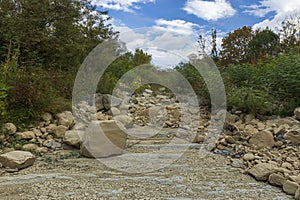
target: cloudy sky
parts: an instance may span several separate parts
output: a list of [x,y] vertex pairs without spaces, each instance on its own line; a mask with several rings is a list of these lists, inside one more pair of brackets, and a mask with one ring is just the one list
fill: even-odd
[[222,39],[227,33],[243,26],[253,26],[255,29],[268,27],[272,29],[280,25],[280,22],[286,17],[300,12],[300,0],[92,0],[92,4],[103,7],[101,9],[108,10],[111,17],[114,28],[120,32],[120,37],[122,41],[126,42],[127,47],[130,51],[136,48],[141,48],[152,54],[155,64],[167,67],[177,63],[191,54],[197,52],[197,39],[199,34],[205,35],[209,35],[212,28],[217,30],[218,42],[220,45]]

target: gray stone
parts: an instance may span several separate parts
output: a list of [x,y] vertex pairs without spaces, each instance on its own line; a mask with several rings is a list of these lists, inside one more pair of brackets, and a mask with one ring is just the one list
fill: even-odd
[[264,181],[268,180],[269,176],[277,171],[277,166],[275,164],[271,163],[259,163],[252,167],[248,172],[258,180],[260,181]]
[[296,183],[289,180],[288,179],[285,183],[284,181],[283,187],[283,191],[287,193],[288,194],[295,195],[296,192],[299,187],[299,184]]
[[284,178],[285,177],[279,174],[274,173],[270,175],[268,180],[270,184],[275,186],[282,187],[283,183],[287,180]]
[[83,138],[83,142],[80,149],[80,153],[85,157],[98,158],[108,157],[109,156],[122,154],[126,144],[127,136],[125,129],[121,123],[117,121],[112,120],[110,121],[94,121],[90,124],[85,133]]
[[12,135],[16,133],[17,129],[17,127],[12,123],[8,123],[4,124],[4,125],[2,129],[2,132],[5,134]]
[[57,150],[62,149],[62,144],[58,142],[50,141],[48,142],[47,142],[43,145],[46,147],[50,149]]
[[0,155],[0,162],[4,167],[8,167],[14,169],[22,169],[31,166],[35,161],[35,157],[32,153],[25,151],[13,151]]
[[269,147],[273,147],[275,144],[274,138],[272,133],[269,131],[261,131],[257,133],[256,133],[250,138],[249,143],[250,145],[254,145],[258,149]]

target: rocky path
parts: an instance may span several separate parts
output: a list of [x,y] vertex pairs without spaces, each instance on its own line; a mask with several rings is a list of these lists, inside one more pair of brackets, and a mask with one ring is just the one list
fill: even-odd
[[[199,157],[199,149],[200,144],[193,146],[188,150],[175,162],[160,169],[153,171],[135,174],[122,172],[109,168],[98,160],[82,158],[70,159],[59,159],[58,161],[48,162],[39,158],[32,167],[20,171],[14,174],[5,174],[0,177],[0,199],[5,200],[34,199],[38,200],[61,199],[131,199],[213,199],[268,199],[277,200],[293,199],[292,197],[284,193],[280,189],[263,182],[258,182],[250,176],[240,173],[239,169],[231,167],[228,159],[219,155],[209,154],[203,158]],[[136,152],[131,156],[125,155],[114,157],[113,162],[109,166],[116,168],[115,164],[119,161],[126,161],[129,167],[135,165],[137,171],[149,168],[152,169],[151,160],[154,159],[156,163],[160,163],[164,166],[165,161],[171,160],[178,154],[178,148],[182,148],[184,145],[175,145],[159,155],[153,156],[149,153],[154,152],[161,147],[166,140],[164,137],[159,139],[143,141],[136,144],[133,140],[127,152]],[[141,162],[137,162],[140,155],[148,155]],[[122,166],[123,171],[126,171],[126,166]]]

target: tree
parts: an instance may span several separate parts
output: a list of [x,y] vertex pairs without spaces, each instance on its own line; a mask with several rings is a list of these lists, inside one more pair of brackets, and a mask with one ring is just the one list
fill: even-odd
[[282,47],[283,49],[287,49],[291,47],[295,46],[298,44],[300,44],[300,14],[296,14],[288,17],[281,22],[281,26],[276,28],[278,31],[280,36]]
[[269,29],[267,27],[267,29],[260,31],[258,31],[251,41],[249,43],[249,53],[251,57],[252,64],[256,64],[258,60],[262,60],[264,58],[268,56],[274,57],[275,56],[279,53],[279,46],[280,44],[279,35],[278,35]]
[[[105,25],[108,19],[103,16],[108,13],[96,10],[96,7],[90,6],[89,1],[85,0],[78,1],[62,0],[43,1],[37,0],[0,0],[0,7],[0,22],[0,39],[2,46],[0,55],[5,55],[5,51],[11,42],[14,49],[20,49],[20,63],[24,66],[31,66],[39,63],[48,68],[57,68],[65,70],[79,65],[90,50],[103,40],[108,38],[115,37],[116,33],[112,30],[111,25]],[[3,61],[3,57],[0,59]]]
[[251,61],[248,53],[249,51],[249,42],[251,41],[255,34],[251,27],[247,27],[245,26],[240,29],[238,29],[230,33],[229,33],[227,37],[223,38],[222,43],[222,49],[220,52],[221,65],[226,67],[230,64],[232,64],[243,63]]

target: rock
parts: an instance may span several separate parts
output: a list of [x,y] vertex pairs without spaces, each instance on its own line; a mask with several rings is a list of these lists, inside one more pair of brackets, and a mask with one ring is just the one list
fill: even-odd
[[249,174],[250,174],[255,177],[255,179],[260,181],[264,181],[268,180],[270,174],[275,173],[277,170],[277,166],[275,164],[271,163],[260,163],[253,166],[249,171],[248,169]]
[[58,142],[52,141],[47,141],[49,142],[45,142],[44,147],[46,147],[50,149],[57,150],[62,149],[62,144]]
[[243,156],[243,160],[247,161],[251,161],[255,159],[255,158],[254,154],[250,153],[247,153]]
[[33,131],[36,137],[41,137],[43,135],[41,131],[37,129],[33,129],[32,131]]
[[299,187],[299,184],[296,183],[289,180],[288,179],[285,183],[284,181],[283,187],[283,191],[287,193],[288,194],[295,195],[296,192]]
[[197,135],[194,139],[193,143],[203,143],[205,139],[205,136],[199,135]]
[[271,185],[275,186],[282,187],[283,183],[287,180],[284,178],[285,177],[279,174],[274,173],[270,175],[268,180]]
[[34,132],[32,131],[25,131],[27,132],[16,133],[17,137],[20,139],[30,140],[36,137]]
[[243,162],[239,159],[232,159],[231,162],[231,166],[235,168],[242,168],[243,166]]
[[23,150],[28,151],[34,151],[39,147],[35,144],[27,144],[23,145],[22,149],[23,147]]
[[35,161],[35,157],[32,153],[25,151],[13,151],[0,155],[0,162],[4,167],[8,167],[13,169],[18,168],[16,169],[21,169],[26,168],[32,165]]
[[81,146],[80,151],[81,155],[86,156],[84,157],[99,158],[107,157],[109,156],[122,154],[126,144],[127,136],[125,129],[121,123],[117,121],[112,120],[110,121],[95,121],[90,124],[85,133],[83,138],[83,142]]
[[110,113],[112,116],[116,116],[121,114],[121,111],[117,108],[113,107],[110,109]]
[[273,147],[275,144],[274,138],[272,133],[269,131],[261,131],[257,133],[256,133],[250,138],[249,143],[251,145],[257,146],[255,147],[258,149],[259,149],[267,147]]
[[225,136],[225,138],[226,142],[230,144],[233,144],[237,141],[231,136]]
[[288,131],[284,136],[285,139],[293,144],[300,144],[300,130],[290,130],[292,131]]
[[97,120],[104,121],[104,120],[108,120],[108,116],[104,114],[101,112],[97,112],[96,115]]
[[35,151],[35,152],[40,153],[47,153],[48,152],[48,148],[46,147],[38,147]]
[[41,117],[42,119],[42,120],[46,121],[44,122],[52,121],[53,118],[51,114],[49,113],[44,113],[44,115],[43,113]]
[[73,146],[77,148],[80,148],[81,140],[80,136],[82,137],[84,133],[83,131],[75,130],[70,130],[66,132],[64,136],[64,140],[63,138],[64,143],[69,144],[67,145]]
[[2,131],[4,134],[13,135],[16,133],[17,129],[17,127],[12,123],[8,123],[4,124],[4,125],[2,129]]
[[65,112],[57,114],[58,124],[58,125],[62,125],[66,127],[71,128],[74,124],[74,118],[72,112],[68,111],[65,111]]
[[295,193],[295,200],[300,200],[300,188],[298,188]]
[[235,122],[239,120],[239,116],[234,114],[232,114],[228,112],[226,114],[226,123],[230,124],[234,124]]
[[111,107],[117,107],[122,103],[122,99],[120,99],[111,95],[107,94],[103,94],[105,95],[102,95],[102,107],[106,109],[106,110],[110,110]]
[[46,132],[50,133],[54,133],[57,127],[57,125],[53,124],[49,124],[46,128]]
[[249,134],[255,134],[259,132],[258,129],[256,129],[253,125],[249,124],[248,123],[245,127],[245,131]]
[[124,115],[117,115],[119,116],[114,116],[113,119],[122,123],[126,128],[130,128],[133,127],[133,120],[130,116]]
[[297,176],[291,176],[289,177],[292,181],[298,183],[296,184],[300,184],[300,174]]
[[299,107],[294,110],[295,118],[298,120],[300,120],[300,107]]
[[57,138],[64,138],[65,134],[68,129],[69,128],[63,125],[60,125],[56,127],[54,131],[55,134]]

